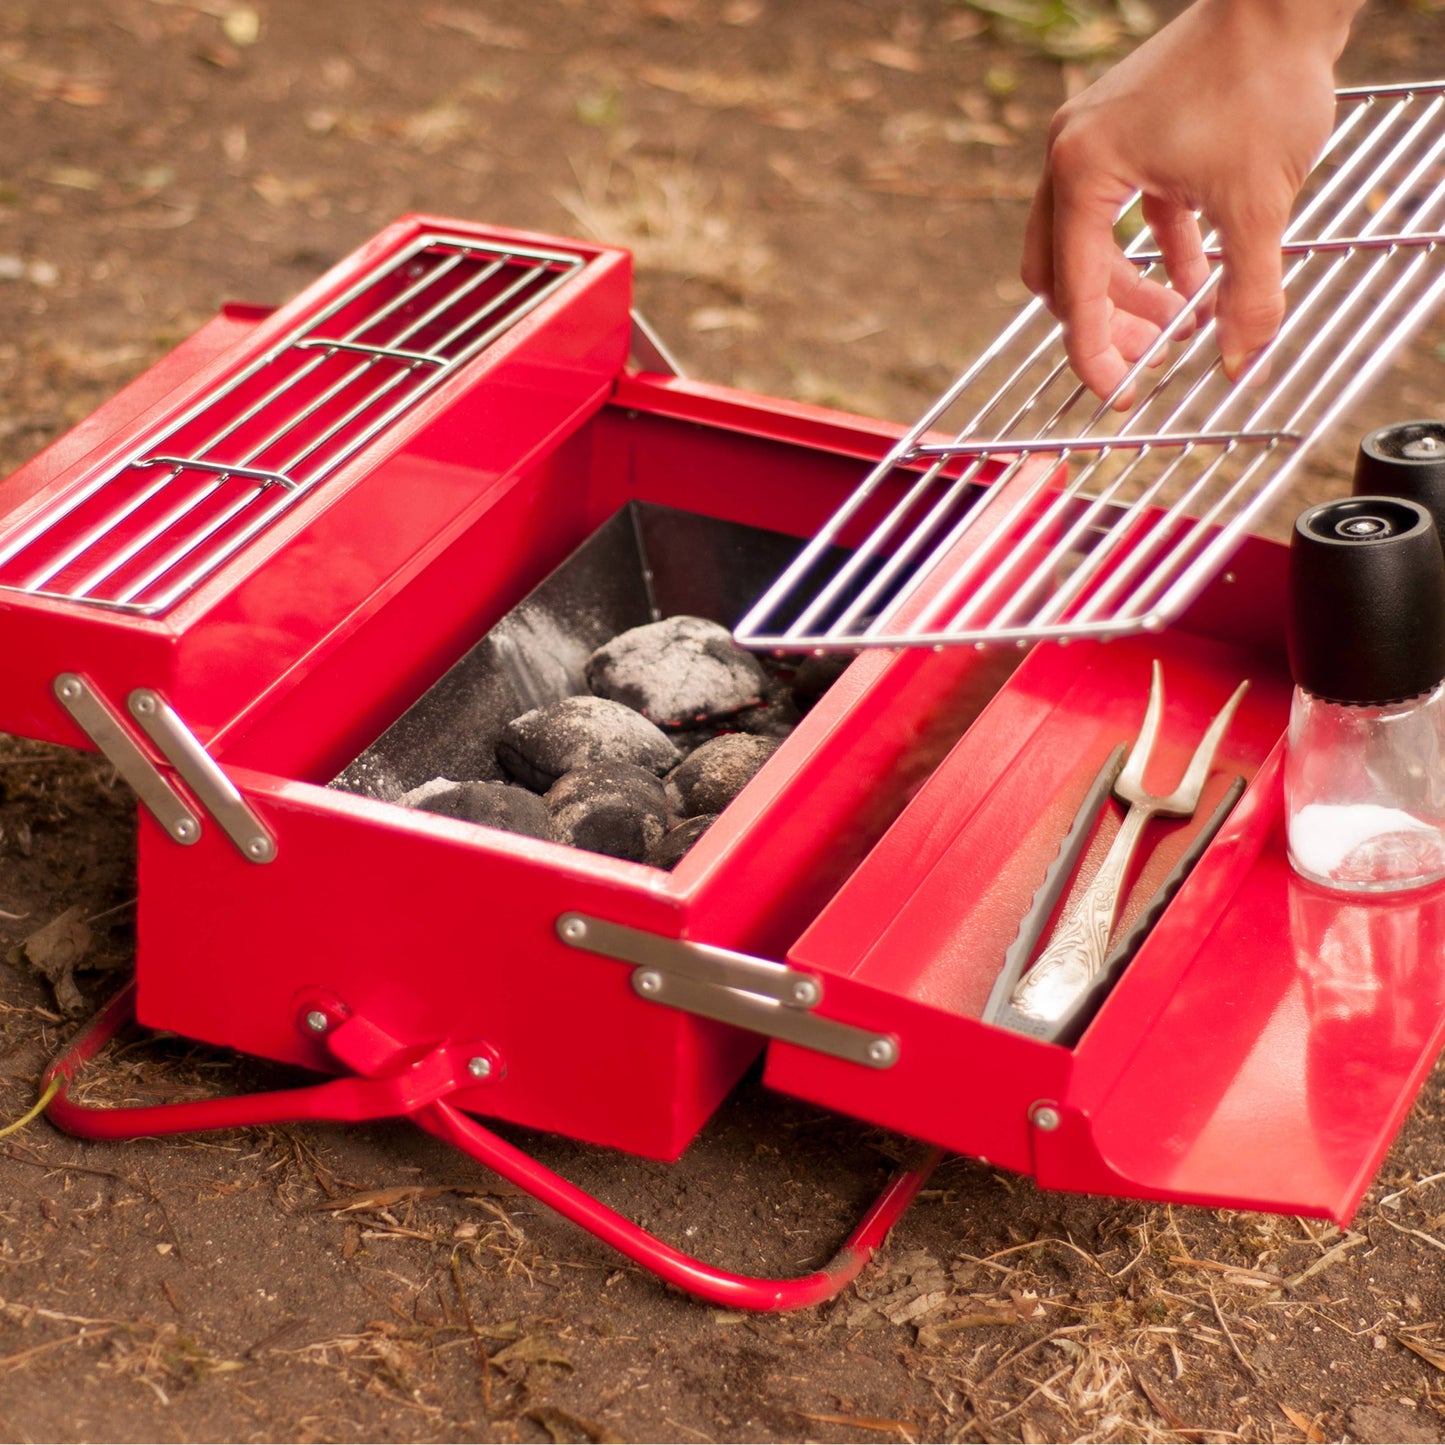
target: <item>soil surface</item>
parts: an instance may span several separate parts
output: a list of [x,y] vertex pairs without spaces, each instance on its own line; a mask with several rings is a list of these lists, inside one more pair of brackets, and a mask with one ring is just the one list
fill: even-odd
[[[870,1269],[835,1302],[788,1316],[752,1317],[688,1300],[414,1128],[293,1126],[114,1144],[81,1143],[38,1121],[0,1141],[0,1437],[19,1440],[1440,1440],[1445,1428],[1445,1078],[1433,1074],[1352,1225],[1049,1194],[967,1158],[946,1161]],[[638,303],[692,375],[907,421],[996,333],[1023,299],[1015,258],[1048,118],[1064,95],[1149,27],[1137,4],[1097,8],[1020,0],[1014,27],[947,0],[421,0],[2,0],[0,36],[0,472],[7,473],[234,299],[276,305],[401,213],[420,210],[634,247]],[[120,983],[133,962],[133,800],[95,756],[9,739],[0,755],[0,1113],[18,1120],[77,1018]],[[821,1264],[909,1145],[767,1092],[750,1078],[674,1166],[508,1130],[508,1138],[672,1241],[734,1268],[789,1274]],[[99,1059],[88,1078],[111,1101],[198,1097],[291,1082],[280,1070],[176,1040],[140,1037]],[[1369,425],[1440,412],[1445,364],[1428,334],[1326,446],[1306,486],[1322,495],[1343,489],[1357,436]],[[1375,0],[1344,68],[1347,80],[1417,79],[1436,67],[1439,3]]]

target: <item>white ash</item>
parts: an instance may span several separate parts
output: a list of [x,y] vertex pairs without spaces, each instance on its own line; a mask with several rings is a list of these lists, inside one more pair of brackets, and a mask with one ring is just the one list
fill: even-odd
[[769,693],[769,677],[755,658],[735,645],[727,629],[706,619],[682,615],[626,631],[599,648],[587,662],[587,681],[595,695],[622,702],[662,727],[690,726],[756,705]]
[[778,740],[739,733],[721,736],[701,746],[667,777],[667,786],[676,810],[686,817],[721,812],[738,794],[779,746]]
[[579,768],[561,777],[545,796],[555,840],[616,858],[640,862],[665,835],[669,819],[667,797],[662,781],[646,769],[623,763],[602,763]]
[[643,861],[650,866],[671,871],[716,819],[717,814],[708,813],[685,819],[671,828],[648,851]]
[[678,764],[681,755],[669,739],[647,719],[618,702],[596,697],[575,696],[532,710],[513,720],[503,729],[497,743],[497,757],[512,778],[538,792],[546,792],[561,776],[581,767],[603,763],[627,763],[659,776]]
[[398,800],[403,805],[521,835],[550,840],[552,834],[550,813],[544,800],[531,791],[517,785],[494,782],[459,782],[438,777],[411,791]]

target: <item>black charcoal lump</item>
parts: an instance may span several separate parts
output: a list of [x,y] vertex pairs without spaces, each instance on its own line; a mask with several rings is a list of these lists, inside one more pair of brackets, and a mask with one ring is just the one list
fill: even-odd
[[732,801],[778,747],[778,740],[739,733],[722,735],[702,745],[669,775],[667,783],[677,811],[685,817],[719,813]]
[[650,848],[644,860],[649,865],[660,869],[669,870],[675,866],[716,819],[717,814],[703,814],[683,820],[668,830],[659,841]]
[[523,714],[504,727],[497,744],[497,757],[512,778],[538,792],[546,792],[560,777],[579,768],[602,763],[627,763],[659,776],[676,766],[681,756],[671,741],[653,724],[633,710],[617,702],[598,697],[573,696]]
[[660,779],[645,769],[623,763],[600,763],[578,768],[559,779],[546,795],[554,840],[617,858],[640,863],[664,836],[669,820],[666,790]]
[[594,652],[587,663],[587,682],[594,694],[623,703],[664,729],[690,726],[758,704],[769,692],[769,678],[756,659],[733,644],[729,630],[707,619],[680,615],[623,632]]
[[456,782],[438,777],[399,798],[402,805],[539,839],[550,839],[552,835],[550,814],[545,802],[534,793],[515,785],[497,782]]

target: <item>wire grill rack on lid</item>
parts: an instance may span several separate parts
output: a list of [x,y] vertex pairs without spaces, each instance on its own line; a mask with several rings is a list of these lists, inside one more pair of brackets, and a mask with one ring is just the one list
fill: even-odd
[[[1212,320],[1184,341],[1164,339],[1130,371],[1138,402],[1123,413],[1079,387],[1067,365],[1059,328],[1039,302],[1032,303],[907,433],[737,627],[738,640],[751,647],[820,649],[1108,637],[1158,628],[1175,618],[1227,561],[1250,525],[1289,482],[1311,441],[1366,387],[1445,296],[1445,82],[1340,91],[1335,130],[1299,202],[1284,243],[1288,314],[1278,339],[1235,386],[1219,365]],[[1126,250],[1143,275],[1166,279],[1152,238],[1142,227]],[[1212,277],[1192,307],[1211,294],[1221,278],[1214,238],[1206,237]]]
[[0,588],[145,615],[165,612],[559,287],[585,263],[577,254],[501,246],[457,236],[428,233],[392,255],[223,385],[167,421],[127,456],[0,535]]

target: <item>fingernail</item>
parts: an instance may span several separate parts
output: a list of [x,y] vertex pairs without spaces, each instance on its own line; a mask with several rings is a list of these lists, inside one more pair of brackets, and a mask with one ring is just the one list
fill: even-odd
[[1224,372],[1230,381],[1237,381],[1247,368],[1250,359],[1249,354],[1241,352],[1222,353],[1222,363]]

